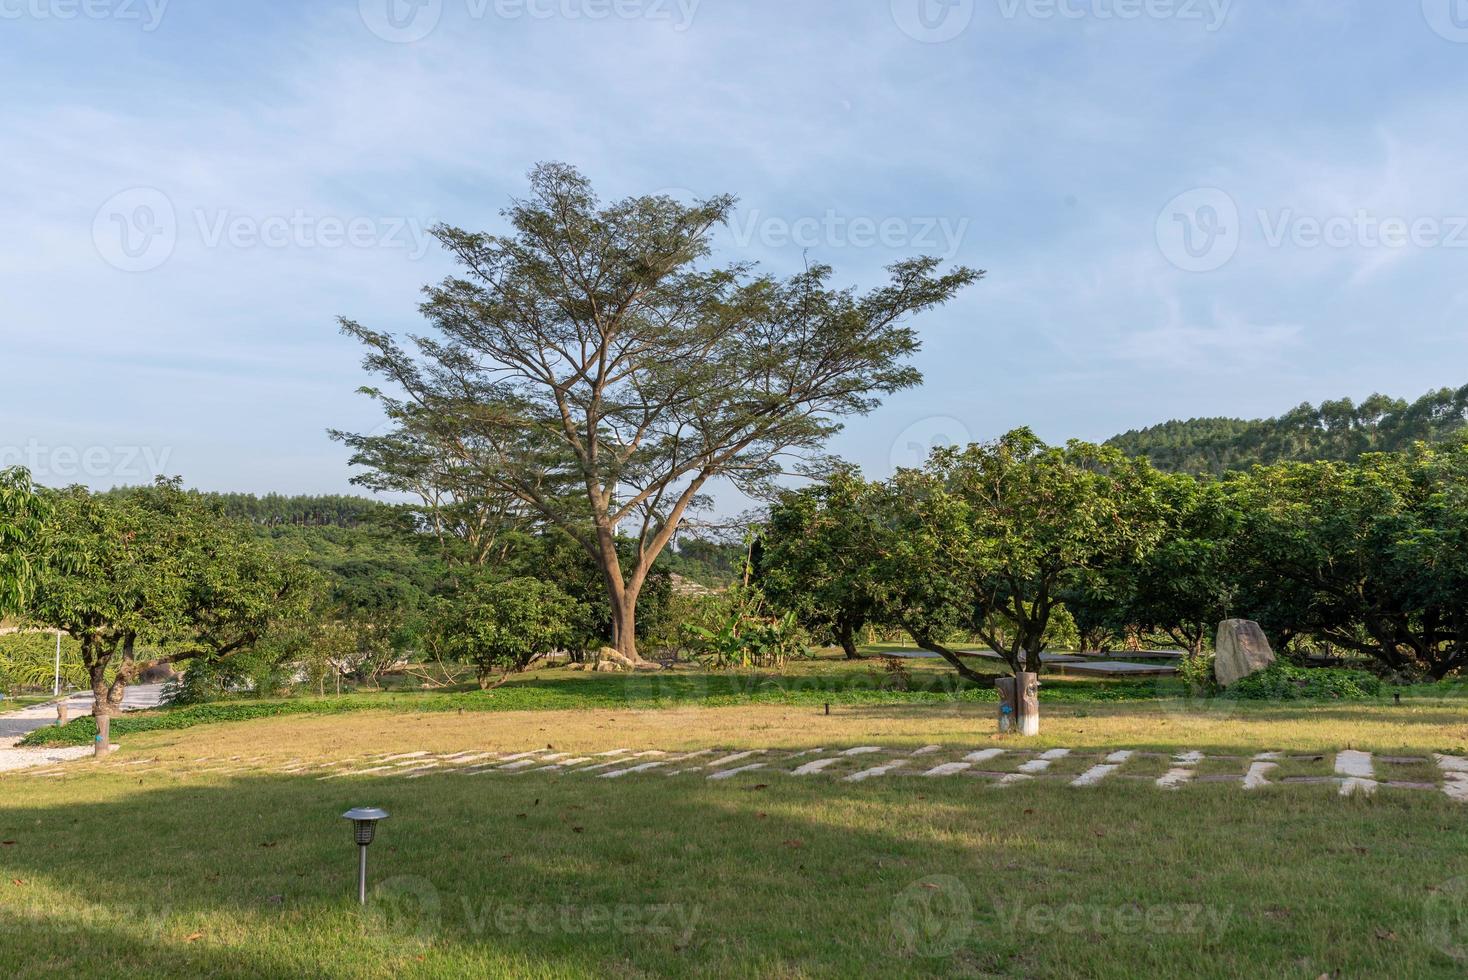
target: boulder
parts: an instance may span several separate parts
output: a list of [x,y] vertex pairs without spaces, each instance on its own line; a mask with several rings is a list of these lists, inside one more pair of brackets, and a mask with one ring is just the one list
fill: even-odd
[[597,654],[598,670],[608,669],[605,665],[616,665],[612,669],[629,671],[642,670],[659,670],[660,665],[643,660],[635,661],[627,657],[614,648],[608,647],[602,647]]
[[1217,635],[1214,669],[1216,679],[1220,687],[1227,688],[1239,680],[1274,664],[1276,657],[1262,629],[1257,623],[1246,620],[1226,620],[1220,624]]

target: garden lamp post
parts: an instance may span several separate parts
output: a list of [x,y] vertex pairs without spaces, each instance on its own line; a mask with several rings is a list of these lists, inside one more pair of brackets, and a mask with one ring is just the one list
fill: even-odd
[[355,808],[343,814],[343,818],[352,821],[354,825],[354,839],[359,848],[358,879],[358,887],[359,903],[365,905],[366,899],[367,864],[367,849],[374,839],[377,822],[390,817],[386,811],[378,808]]

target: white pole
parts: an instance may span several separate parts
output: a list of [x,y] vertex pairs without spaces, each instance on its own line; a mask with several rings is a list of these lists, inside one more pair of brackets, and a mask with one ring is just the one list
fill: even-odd
[[61,631],[57,630],[56,637],[55,674],[53,693],[53,697],[59,697],[60,691],[61,646],[61,640],[62,636]]

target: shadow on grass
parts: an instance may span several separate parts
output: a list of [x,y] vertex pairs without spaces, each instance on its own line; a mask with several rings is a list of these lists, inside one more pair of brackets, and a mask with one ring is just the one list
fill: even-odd
[[[1170,795],[1128,784],[1081,791],[1036,784],[998,791],[969,779],[848,784],[753,776],[720,783],[653,777],[615,781],[539,776],[360,780],[348,784],[275,776],[206,783],[156,783],[99,775],[53,783],[3,782],[1,807],[0,972],[21,977],[52,966],[117,975],[361,976],[477,973],[492,975],[949,975],[970,972],[1104,976],[1160,975],[1182,961],[1207,965],[1203,975],[1318,973],[1421,975],[1450,962],[1423,923],[1429,890],[1468,870],[1468,836],[1459,812],[1439,794],[1385,794],[1371,801],[1340,800],[1329,787],[1260,795],[1209,785]],[[392,812],[370,854],[376,897],[365,916],[354,904],[355,851],[340,813],[354,805],[380,805]],[[1072,927],[1056,928],[1054,912],[1083,909]],[[1189,908],[1213,914],[1180,923]]]

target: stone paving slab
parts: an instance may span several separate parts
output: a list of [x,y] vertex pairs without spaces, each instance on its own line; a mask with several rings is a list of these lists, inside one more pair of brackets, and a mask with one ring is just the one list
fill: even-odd
[[[589,781],[651,777],[732,783],[742,778],[772,779],[781,777],[861,784],[957,779],[1002,788],[1035,781],[1084,790],[1116,783],[1176,792],[1197,784],[1228,784],[1250,792],[1274,792],[1293,786],[1334,785],[1342,796],[1374,794],[1380,790],[1441,792],[1452,800],[1468,803],[1468,758],[1438,754],[1431,757],[1381,756],[1355,749],[1307,754],[1266,751],[1247,756],[1188,750],[1171,753],[1125,748],[1032,748],[1015,739],[1001,747],[860,745],[798,749],[711,748],[680,752],[622,747],[578,755],[550,748],[500,752],[472,749],[444,752],[417,751],[358,755],[335,760],[267,760],[258,756],[203,757],[182,762],[115,758],[101,764],[129,774],[200,775],[271,775],[330,780],[349,778],[428,779],[468,776],[486,778],[589,777]],[[16,775],[58,779],[75,770],[57,761]],[[1394,775],[1380,766],[1417,766]],[[1436,771],[1438,781],[1427,782],[1428,773]]]

